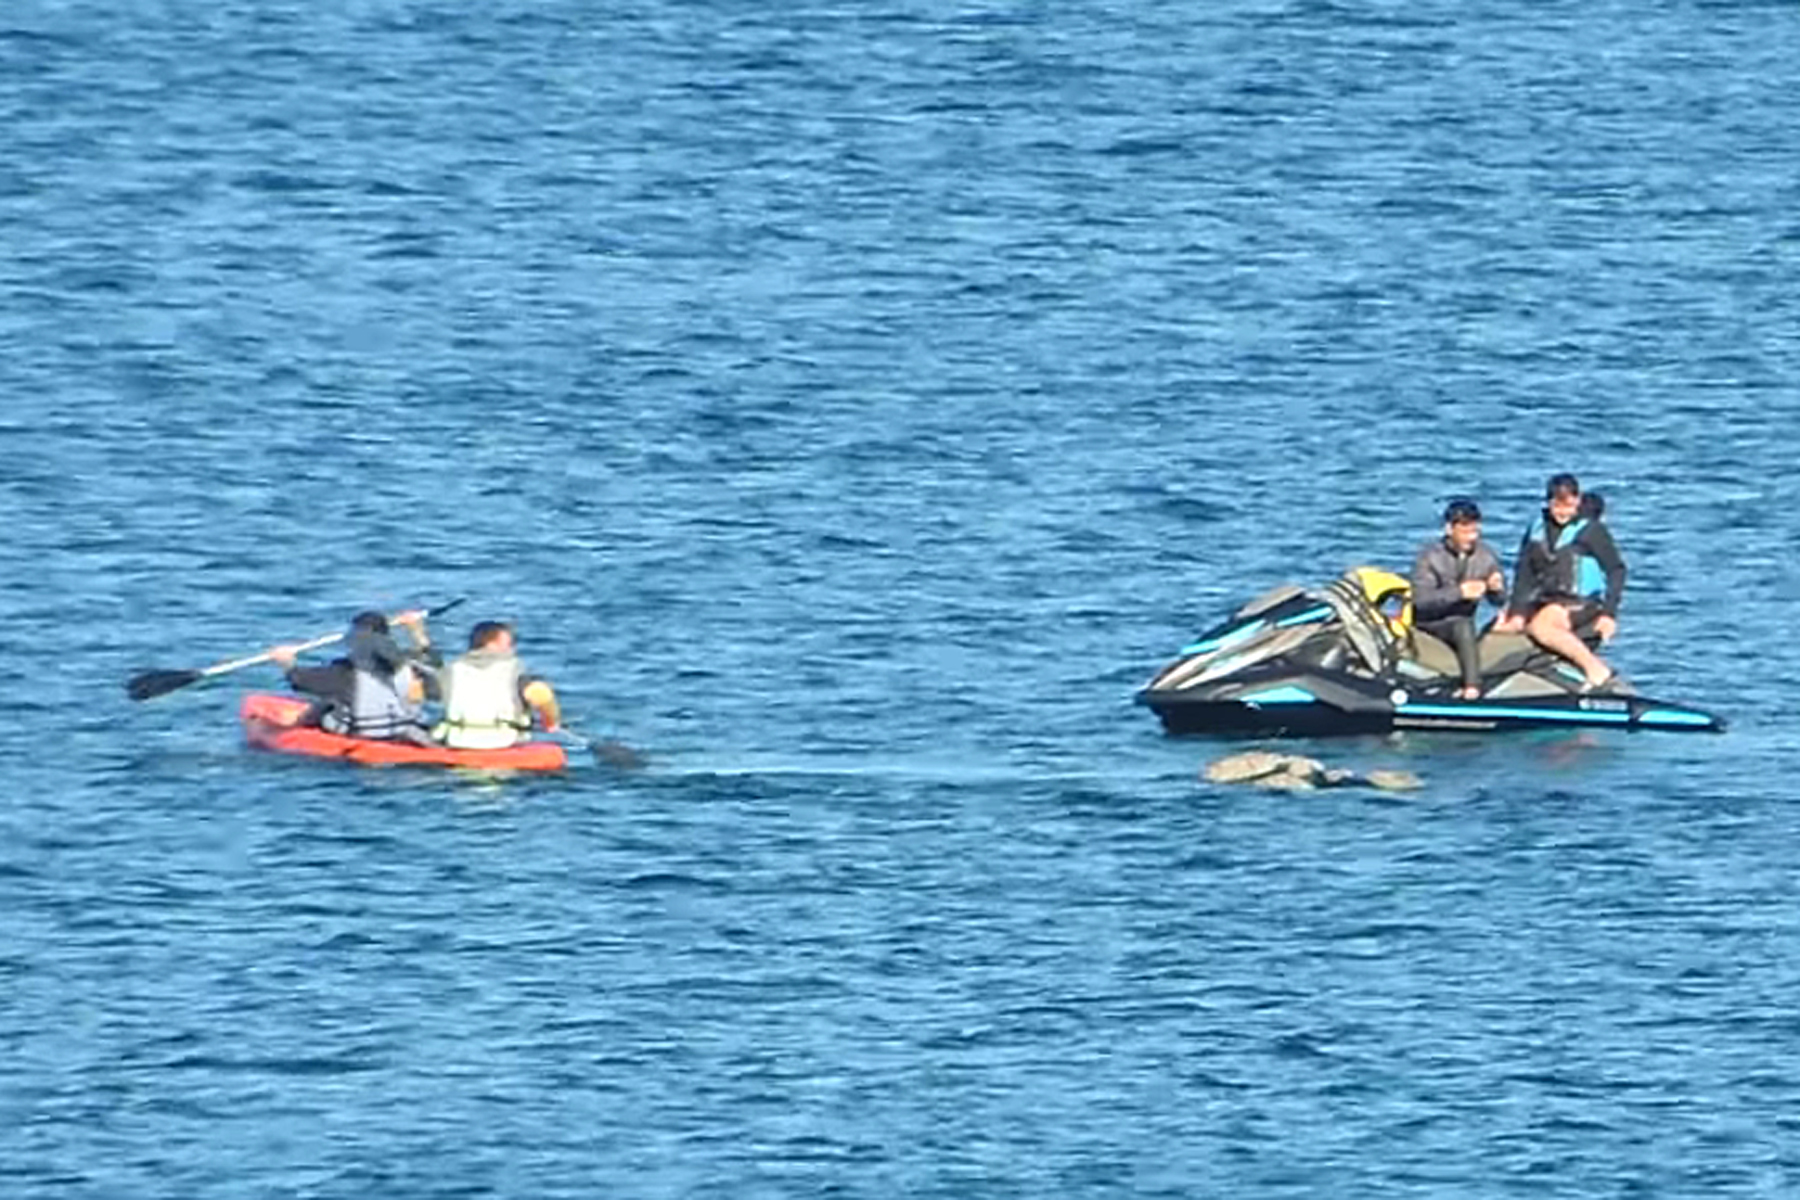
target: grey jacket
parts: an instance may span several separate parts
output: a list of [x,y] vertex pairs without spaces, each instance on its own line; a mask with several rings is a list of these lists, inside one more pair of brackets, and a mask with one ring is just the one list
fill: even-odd
[[1505,598],[1504,575],[1499,558],[1488,543],[1479,540],[1467,555],[1458,555],[1441,536],[1421,547],[1412,568],[1411,581],[1415,620],[1430,621],[1455,616],[1474,616],[1480,601],[1463,599],[1459,589],[1460,583],[1467,580],[1484,580],[1497,571],[1502,574],[1502,588],[1487,590],[1487,599],[1499,605]]

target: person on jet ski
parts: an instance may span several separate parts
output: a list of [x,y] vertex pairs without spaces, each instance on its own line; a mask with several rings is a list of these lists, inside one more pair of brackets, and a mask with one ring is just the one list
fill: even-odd
[[1616,615],[1626,581],[1627,567],[1605,525],[1598,518],[1604,507],[1597,496],[1585,508],[1579,482],[1573,474],[1554,475],[1546,484],[1546,505],[1521,542],[1511,598],[1496,629],[1507,632],[1525,631],[1536,643],[1570,661],[1584,673],[1587,691],[1611,684],[1615,673],[1582,639],[1589,630],[1605,644],[1617,634]]
[[558,701],[548,683],[527,674],[515,652],[516,638],[511,624],[490,620],[477,623],[470,632],[468,652],[450,663],[441,676],[445,718],[434,730],[446,746],[471,749],[492,749],[515,745],[529,736],[534,713],[544,729],[555,731],[561,722]]
[[1411,584],[1415,626],[1454,647],[1461,673],[1460,699],[1475,699],[1481,695],[1475,618],[1483,598],[1498,606],[1505,599],[1505,582],[1498,555],[1481,537],[1481,512],[1472,499],[1458,498],[1446,505],[1443,534],[1421,548],[1412,567]]
[[298,648],[278,645],[267,653],[283,669],[293,690],[316,700],[303,723],[314,724],[330,732],[375,740],[389,740],[436,745],[423,721],[421,707],[440,660],[431,646],[423,611],[410,611],[395,617],[394,623],[407,629],[413,646],[404,650],[392,635],[387,617],[373,609],[355,615],[345,640],[346,654],[325,666],[305,667],[297,665]]

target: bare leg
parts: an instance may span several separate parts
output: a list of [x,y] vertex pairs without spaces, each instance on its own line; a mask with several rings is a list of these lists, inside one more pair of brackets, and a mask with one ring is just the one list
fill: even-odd
[[1612,670],[1574,634],[1567,609],[1559,604],[1551,603],[1543,606],[1531,619],[1527,627],[1527,634],[1539,645],[1568,660],[1582,670],[1589,684],[1597,687],[1607,682],[1612,676]]

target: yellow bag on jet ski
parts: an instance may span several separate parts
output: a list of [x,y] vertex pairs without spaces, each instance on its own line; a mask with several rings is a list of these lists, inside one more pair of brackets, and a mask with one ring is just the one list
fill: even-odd
[[1354,567],[1346,573],[1345,578],[1355,583],[1372,608],[1381,614],[1392,634],[1399,639],[1410,638],[1414,617],[1410,581],[1405,577],[1373,566]]

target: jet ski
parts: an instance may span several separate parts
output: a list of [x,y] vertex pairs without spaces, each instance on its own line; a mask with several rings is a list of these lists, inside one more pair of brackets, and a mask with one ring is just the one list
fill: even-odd
[[1281,586],[1252,600],[1182,650],[1137,696],[1172,734],[1350,735],[1411,729],[1483,732],[1531,728],[1591,728],[1715,732],[1725,729],[1720,717],[1694,708],[1638,695],[1617,678],[1599,691],[1585,690],[1582,673],[1522,635],[1487,631],[1479,641],[1482,696],[1471,701],[1457,697],[1461,682],[1456,655],[1448,644],[1411,624],[1410,585],[1405,578],[1375,567],[1358,567],[1321,587]]

